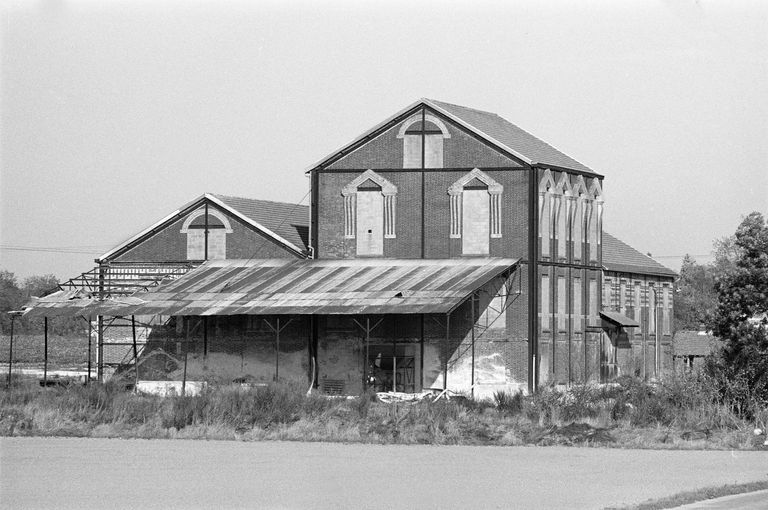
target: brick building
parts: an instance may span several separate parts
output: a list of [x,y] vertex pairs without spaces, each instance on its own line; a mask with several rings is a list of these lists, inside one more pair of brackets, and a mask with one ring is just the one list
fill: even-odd
[[[255,252],[253,243],[266,233],[250,225],[242,203],[208,195],[199,203],[187,206],[100,259],[100,266],[173,259],[212,260],[183,277],[141,296],[142,305],[113,309],[113,315],[142,314],[176,317],[164,333],[171,338],[204,338],[198,376],[224,371],[227,378],[262,381],[288,378],[309,380],[328,393],[356,393],[368,385],[380,390],[412,391],[449,389],[483,396],[498,390],[530,390],[541,384],[607,380],[625,372],[653,378],[669,366],[672,312],[671,285],[676,274],[602,231],[604,200],[602,176],[495,114],[424,98],[398,112],[309,168],[311,195],[308,236],[302,238],[300,217],[292,222],[298,236],[268,235],[269,247]],[[218,340],[229,358],[213,356],[210,346]],[[225,370],[238,355],[242,361],[237,375]],[[208,316],[202,329],[189,326]]]

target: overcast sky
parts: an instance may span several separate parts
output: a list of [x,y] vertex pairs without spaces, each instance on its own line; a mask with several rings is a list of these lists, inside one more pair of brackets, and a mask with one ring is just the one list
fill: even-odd
[[741,218],[753,210],[768,213],[768,2],[651,1],[511,2],[189,2],[5,1],[0,8],[2,19],[0,102],[0,266],[22,277],[49,272],[66,279],[94,267],[93,258],[205,192],[284,201],[300,201],[308,190],[305,168],[414,100],[427,97],[495,112],[606,176],[605,230],[676,270],[684,252],[706,262],[714,239],[733,233]]

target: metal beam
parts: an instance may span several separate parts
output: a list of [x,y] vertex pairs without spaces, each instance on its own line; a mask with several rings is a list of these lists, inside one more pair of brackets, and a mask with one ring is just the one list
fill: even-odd
[[43,378],[44,387],[47,387],[48,358],[48,317],[44,317],[44,380]]

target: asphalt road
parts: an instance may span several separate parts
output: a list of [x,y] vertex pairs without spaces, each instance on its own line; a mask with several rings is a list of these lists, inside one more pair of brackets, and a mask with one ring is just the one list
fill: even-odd
[[247,443],[215,441],[46,438],[4,438],[0,440],[0,506],[6,508],[359,508],[600,508],[627,505],[704,487],[768,479],[768,452],[692,451],[666,451],[547,447],[388,446],[348,444],[268,442]]

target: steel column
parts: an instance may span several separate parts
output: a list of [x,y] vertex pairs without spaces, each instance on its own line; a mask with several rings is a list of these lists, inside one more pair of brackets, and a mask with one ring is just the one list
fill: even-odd
[[12,376],[13,356],[13,348],[14,328],[14,324],[15,316],[11,315],[10,333],[9,350],[8,374],[6,387],[10,387],[11,383]]
[[44,377],[43,381],[46,388],[47,386],[47,382],[48,360],[48,318],[46,315],[44,318]]
[[450,336],[450,313],[446,315],[446,334],[444,346],[444,371],[443,386],[443,390],[447,389],[448,362],[449,343]]
[[470,299],[471,309],[471,323],[472,325],[471,334],[471,398],[474,399],[475,387],[475,319],[475,293],[473,292]]

